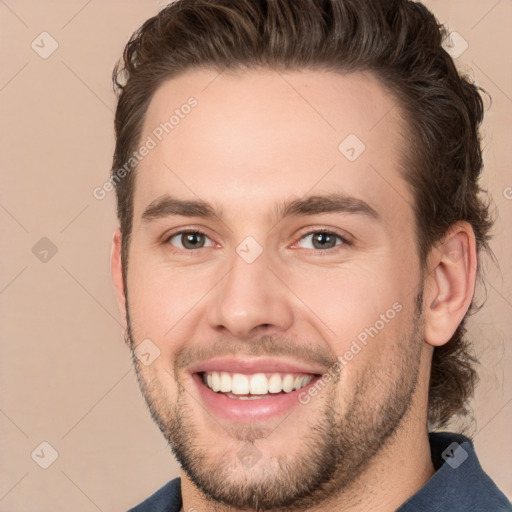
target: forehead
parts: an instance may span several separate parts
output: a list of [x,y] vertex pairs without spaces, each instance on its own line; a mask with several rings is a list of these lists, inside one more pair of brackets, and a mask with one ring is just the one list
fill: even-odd
[[401,214],[412,213],[410,191],[400,175],[402,155],[407,147],[403,137],[404,122],[395,101],[373,76],[363,73],[338,74],[330,72],[305,70],[292,72],[252,71],[221,73],[211,70],[192,70],[166,82],[156,92],[150,103],[143,125],[141,143],[152,147],[137,167],[134,206],[135,223],[145,207],[156,198],[166,193],[183,198],[200,197],[220,206],[240,213],[248,209],[265,211],[277,201],[310,193],[340,192],[365,199],[371,204]]

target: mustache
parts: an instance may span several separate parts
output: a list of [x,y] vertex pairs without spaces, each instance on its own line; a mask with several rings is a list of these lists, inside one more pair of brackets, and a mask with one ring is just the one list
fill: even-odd
[[318,366],[325,367],[326,371],[338,361],[337,357],[324,347],[320,345],[309,345],[287,337],[268,335],[264,335],[256,339],[246,340],[239,340],[231,338],[221,337],[206,345],[184,345],[176,354],[174,365],[175,375],[177,375],[177,371],[184,369],[194,364],[218,357],[238,356],[265,357],[288,357]]

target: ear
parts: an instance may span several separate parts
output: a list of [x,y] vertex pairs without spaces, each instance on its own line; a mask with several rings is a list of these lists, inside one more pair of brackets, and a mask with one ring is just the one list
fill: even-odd
[[428,266],[429,272],[426,282],[424,299],[425,331],[425,342],[433,346],[440,346],[448,342],[466,314],[474,295],[477,266],[476,244],[474,232],[470,224],[466,222],[460,222],[453,226],[439,245],[432,249],[428,258]]
[[111,255],[111,273],[113,282],[115,289],[118,305],[125,330],[127,329],[126,307],[125,286],[122,270],[121,245],[122,236],[119,229],[117,229],[114,234],[113,239]]

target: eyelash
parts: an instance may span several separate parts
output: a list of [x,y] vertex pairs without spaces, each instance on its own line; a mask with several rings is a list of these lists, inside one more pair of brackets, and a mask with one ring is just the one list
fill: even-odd
[[[334,246],[334,247],[326,249],[304,249],[307,251],[311,251],[319,255],[330,254],[341,249],[342,247],[352,246],[351,242],[342,235],[336,231],[321,228],[315,229],[306,232],[301,235],[294,244],[295,245],[309,235],[321,233],[336,236],[342,243]],[[197,229],[183,229],[185,230],[178,231],[171,234],[165,238],[164,243],[170,246],[173,252],[178,251],[183,251],[194,254],[195,252],[205,248],[205,247],[194,249],[183,249],[174,247],[169,243],[171,239],[179,235],[194,234],[201,235],[207,238],[209,238],[205,232]]]

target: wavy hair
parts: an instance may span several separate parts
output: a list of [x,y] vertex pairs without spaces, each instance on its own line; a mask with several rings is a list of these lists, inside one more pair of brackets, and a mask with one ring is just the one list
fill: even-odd
[[[456,221],[467,221],[473,227],[479,252],[488,248],[489,231],[492,224],[478,181],[482,170],[482,154],[479,128],[483,118],[483,103],[479,88],[468,78],[459,74],[452,59],[441,45],[448,32],[422,3],[406,0],[176,0],[147,21],[133,34],[113,72],[114,87],[118,95],[115,123],[116,143],[111,176],[126,163],[138,145],[146,111],[155,92],[165,81],[195,67],[229,70],[266,68],[272,70],[318,69],[343,73],[361,71],[371,72],[396,99],[407,125],[408,148],[404,176],[414,194],[414,210],[418,252],[423,265],[430,250]],[[429,422],[441,428],[454,414],[467,414],[467,404],[477,382],[476,361],[465,335],[464,319],[449,342],[434,349],[429,388]],[[116,184],[117,211],[122,235],[122,258],[125,283],[133,213],[134,170]]]

